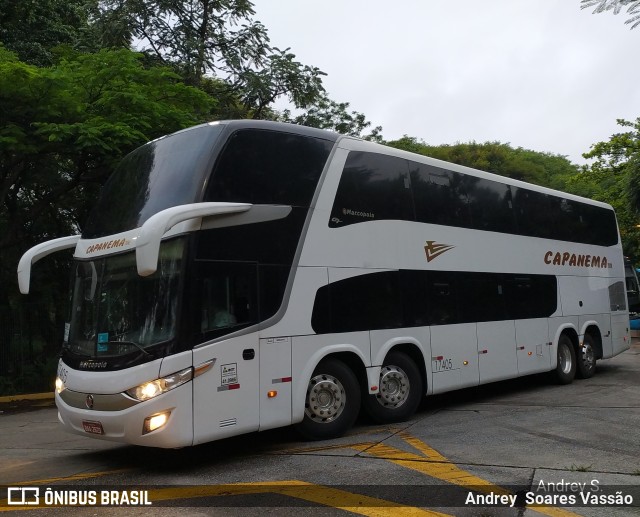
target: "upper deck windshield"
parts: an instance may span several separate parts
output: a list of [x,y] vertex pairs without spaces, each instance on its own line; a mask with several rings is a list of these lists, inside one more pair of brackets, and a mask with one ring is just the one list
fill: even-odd
[[207,166],[211,158],[211,151],[224,126],[216,124],[199,126],[164,137],[143,145],[126,156],[120,163],[104,187],[99,201],[92,211],[83,232],[83,238],[88,239],[124,232],[138,227],[153,215],[167,208],[196,201],[208,170]]
[[177,306],[185,239],[181,238],[165,242],[161,245],[158,269],[153,275],[142,277],[137,274],[134,252],[110,256],[90,261],[84,261],[76,263],[75,270],[69,339],[64,349],[82,358],[105,359],[128,355],[133,353],[149,355],[146,349],[160,343],[167,343],[176,337]]

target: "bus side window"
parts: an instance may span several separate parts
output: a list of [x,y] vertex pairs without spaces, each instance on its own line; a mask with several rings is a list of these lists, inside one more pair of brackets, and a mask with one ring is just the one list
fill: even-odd
[[197,264],[197,285],[199,293],[199,323],[198,330],[209,337],[215,337],[257,322],[257,305],[255,289],[256,281],[256,265],[222,263],[203,261]]
[[453,276],[449,273],[438,273],[432,273],[428,286],[429,312],[429,320],[431,325],[442,325],[459,323],[459,316],[456,292]]
[[403,159],[372,153],[353,151],[349,155],[342,174],[332,209],[329,226],[334,227],[374,220],[415,220],[409,173],[408,162]]
[[402,295],[404,326],[408,327],[425,326],[429,325],[428,300],[428,271],[400,270],[400,291]]

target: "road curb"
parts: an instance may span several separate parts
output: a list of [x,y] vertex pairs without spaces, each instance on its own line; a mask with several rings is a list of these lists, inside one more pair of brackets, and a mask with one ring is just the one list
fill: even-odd
[[26,400],[30,400],[34,401],[41,400],[54,400],[54,392],[48,392],[47,393],[21,394],[5,396],[0,397],[0,403],[8,403]]

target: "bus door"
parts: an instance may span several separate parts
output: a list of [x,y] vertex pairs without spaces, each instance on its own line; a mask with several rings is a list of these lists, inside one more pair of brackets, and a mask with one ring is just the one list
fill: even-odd
[[194,420],[194,444],[258,430],[259,421],[259,345],[257,333],[242,334],[243,329],[257,322],[258,314],[256,290],[257,264],[209,261],[195,261],[195,283],[193,289],[195,319],[200,343],[194,346],[194,366],[197,375],[199,366],[213,361],[213,365],[193,381]]

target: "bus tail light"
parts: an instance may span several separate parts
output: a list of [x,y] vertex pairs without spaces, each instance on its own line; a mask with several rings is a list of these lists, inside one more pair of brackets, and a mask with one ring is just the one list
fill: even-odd
[[171,390],[189,381],[193,378],[193,369],[190,367],[183,370],[162,378],[147,382],[126,391],[126,394],[140,401],[145,401]]

